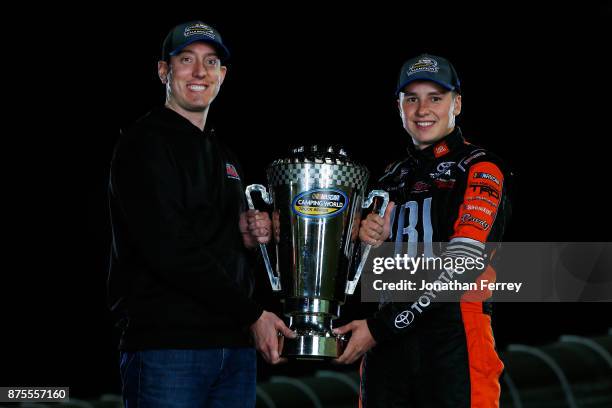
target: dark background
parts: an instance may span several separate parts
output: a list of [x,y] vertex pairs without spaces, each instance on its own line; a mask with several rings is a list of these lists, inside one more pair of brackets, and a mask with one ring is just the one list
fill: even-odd
[[[169,7],[132,13],[104,10],[75,11],[87,18],[55,22],[51,30],[19,44],[20,52],[11,57],[9,67],[28,65],[26,74],[5,77],[7,85],[23,85],[17,111],[7,111],[14,126],[5,133],[6,223],[1,385],[69,385],[74,397],[87,398],[106,392],[119,393],[117,335],[105,304],[105,287],[110,241],[106,189],[110,158],[119,130],[163,101],[163,89],[157,78],[156,65],[164,35],[177,23],[198,18],[218,28],[232,54],[222,91],[211,109],[208,125],[214,126],[241,159],[248,182],[264,182],[264,166],[287,151],[288,146],[321,142],[341,144],[377,176],[388,162],[403,156],[410,139],[402,129],[393,92],[402,61],[424,51],[451,59],[462,80],[463,110],[457,122],[468,140],[498,153],[515,170],[514,213],[506,241],[611,241],[608,198],[611,101],[610,37],[606,29],[612,19],[608,3],[560,8],[539,8],[514,4],[495,8],[452,9],[443,7],[391,9],[371,8],[330,10],[329,6],[287,7],[240,6],[220,12],[202,8],[183,13],[168,11]],[[604,334],[611,325],[609,303],[576,303],[568,304],[497,304],[494,329],[500,350],[512,343],[545,344],[567,333],[587,335]],[[260,364],[260,378],[279,373],[298,376],[322,365],[271,368]],[[258,291],[270,305],[267,282],[261,279]]]

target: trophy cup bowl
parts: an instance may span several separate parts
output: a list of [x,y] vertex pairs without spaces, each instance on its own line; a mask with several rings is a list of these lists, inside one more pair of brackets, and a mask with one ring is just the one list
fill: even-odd
[[[351,160],[342,148],[315,146],[295,148],[288,157],[273,161],[267,168],[268,189],[259,184],[250,185],[245,189],[249,208],[254,209],[251,193],[255,191],[259,192],[266,203],[273,204],[273,222],[275,253],[275,264],[273,268],[265,244],[259,244],[273,291],[280,292],[284,315],[289,318],[289,328],[296,332],[297,339],[284,338],[282,356],[299,359],[327,359],[339,357],[344,347],[344,339],[332,333],[333,320],[340,316],[340,308],[347,294],[353,294],[358,282],[370,248],[368,244],[363,248],[361,260],[355,269],[354,251],[359,242],[357,237],[362,208],[368,208],[376,196],[384,199],[379,211],[383,215],[389,200],[385,191],[374,190],[364,199],[364,192],[369,176],[367,168]],[[349,279],[349,272],[355,271],[353,279]]]

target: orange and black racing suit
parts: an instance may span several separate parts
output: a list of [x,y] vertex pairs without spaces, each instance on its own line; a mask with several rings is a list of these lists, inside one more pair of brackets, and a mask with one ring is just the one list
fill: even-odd
[[[485,301],[491,292],[464,292],[459,302],[432,302],[424,307],[416,303],[382,303],[376,315],[366,320],[377,345],[362,358],[360,407],[489,407],[498,405],[500,391],[499,378],[504,367],[496,352],[491,326],[491,304]],[[507,190],[509,173],[499,159],[488,151],[468,143],[463,139],[460,129],[456,129],[439,142],[419,152],[411,148],[407,159],[390,165],[379,186],[388,191],[396,206],[392,218],[390,242],[396,242],[396,247],[407,248],[410,241],[447,243],[442,257],[466,257],[490,259],[485,242],[499,242],[511,210]],[[490,264],[471,276],[466,272],[460,279],[481,280],[495,281],[495,272]]]

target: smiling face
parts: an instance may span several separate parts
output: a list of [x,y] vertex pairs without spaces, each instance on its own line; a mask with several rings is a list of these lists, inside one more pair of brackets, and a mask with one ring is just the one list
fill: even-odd
[[461,112],[461,95],[456,95],[437,84],[430,81],[416,81],[407,85],[399,95],[398,103],[401,117],[404,127],[411,137],[416,147],[421,150],[439,141],[452,132],[455,126],[455,117]]
[[226,67],[222,66],[214,48],[207,43],[197,42],[187,46],[176,55],[171,57],[169,63],[161,60],[158,64],[158,72],[161,80],[166,86],[166,105],[184,116],[189,116],[193,114],[206,112],[208,108],[218,93],[226,73]]

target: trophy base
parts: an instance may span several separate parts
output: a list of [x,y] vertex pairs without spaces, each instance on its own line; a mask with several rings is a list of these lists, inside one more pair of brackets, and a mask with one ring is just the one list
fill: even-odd
[[292,359],[309,360],[324,360],[336,358],[342,354],[345,345],[345,341],[342,337],[318,335],[298,335],[295,339],[285,338],[284,341],[282,356]]

